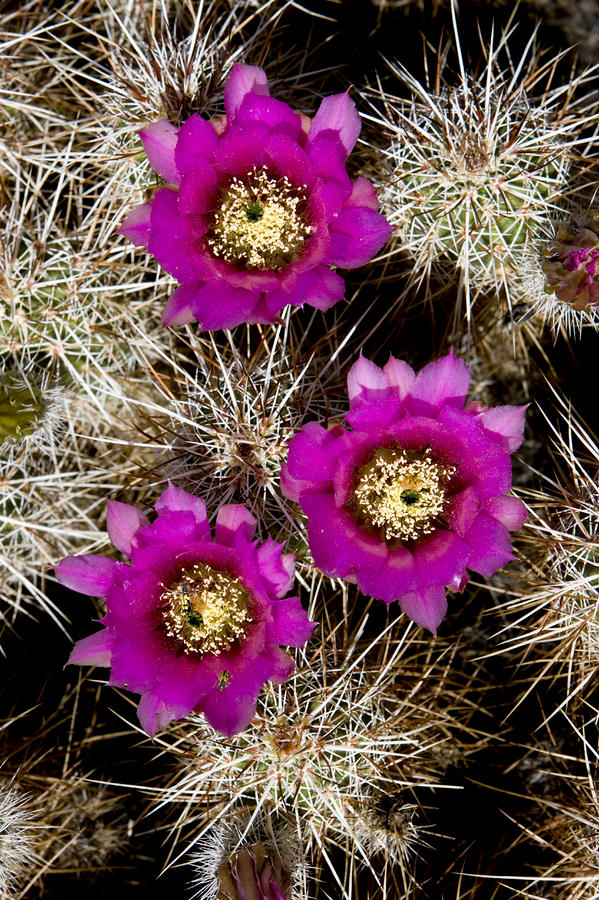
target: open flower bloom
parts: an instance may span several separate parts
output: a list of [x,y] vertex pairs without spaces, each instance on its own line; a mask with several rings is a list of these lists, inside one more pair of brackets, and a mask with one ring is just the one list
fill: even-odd
[[152,168],[167,182],[149,202],[133,209],[119,231],[153,254],[162,267],[181,283],[164,308],[163,324],[182,324],[197,319],[205,329],[230,328],[244,322],[272,322],[285,306],[307,303],[323,311],[344,298],[344,281],[329,266],[348,268],[364,265],[385,243],[393,229],[378,211],[378,201],[372,184],[362,176],[352,183],[344,166],[362,127],[355,105],[345,93],[324,98],[313,120],[294,112],[287,104],[270,97],[266,76],[261,68],[235,64],[225,86],[225,116],[208,121],[195,113],[178,129],[167,121],[156,122],[139,133]]
[[329,430],[310,422],[291,440],[288,457],[281,473],[281,485],[288,497],[299,502],[308,519],[308,539],[315,563],[324,573],[357,582],[362,592],[389,603],[397,599],[408,616],[434,633],[447,610],[446,588],[461,590],[468,580],[467,568],[487,576],[512,559],[509,531],[520,528],[527,516],[522,501],[507,494],[511,486],[511,452],[522,443],[525,407],[505,406],[487,409],[477,402],[464,405],[469,383],[469,367],[451,353],[415,373],[405,362],[391,357],[383,369],[362,357],[351,369],[348,379],[350,410],[347,419],[352,431],[338,425]]
[[219,509],[213,539],[204,501],[171,484],[154,505],[159,516],[151,523],[135,506],[109,501],[107,519],[108,535],[116,548],[131,558],[131,565],[96,555],[66,557],[55,569],[59,582],[79,592],[107,598],[102,630],[76,643],[68,662],[111,667],[110,684],[142,694],[137,712],[142,726],[152,736],[174,719],[194,711],[203,713],[214,728],[229,736],[245,728],[254,714],[258,695],[264,681],[284,682],[293,669],[293,661],[278,645],[303,646],[317,624],[309,621],[297,597],[285,597],[294,580],[294,555],[282,553],[282,546],[270,539],[260,546],[252,541],[257,521],[243,506],[225,505]]

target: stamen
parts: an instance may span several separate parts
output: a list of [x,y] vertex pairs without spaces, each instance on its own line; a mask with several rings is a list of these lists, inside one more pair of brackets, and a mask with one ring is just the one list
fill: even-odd
[[163,619],[168,635],[180,641],[187,651],[198,653],[219,653],[228,649],[236,640],[244,635],[251,620],[252,603],[248,591],[237,579],[225,572],[217,571],[202,562],[182,572],[180,580],[167,589],[161,596]]
[[207,240],[215,256],[248,269],[261,269],[278,270],[286,266],[299,257],[312,230],[304,215],[306,197],[301,189],[294,186],[286,176],[270,175],[265,167],[255,167],[242,179],[235,177],[221,195],[220,206],[215,213],[212,227],[208,233]]
[[414,540],[435,530],[435,520],[442,514],[445,503],[445,489],[456,468],[439,465],[431,459],[429,451],[414,453],[399,448],[378,450],[372,459],[358,470],[352,505],[359,518],[371,527],[380,530],[386,540]]

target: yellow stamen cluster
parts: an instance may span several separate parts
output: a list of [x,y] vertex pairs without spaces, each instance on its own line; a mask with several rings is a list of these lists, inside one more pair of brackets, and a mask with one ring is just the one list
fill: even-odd
[[218,571],[203,563],[199,563],[181,573],[181,578],[161,594],[163,619],[168,635],[179,640],[187,651],[203,654],[208,653],[219,653],[229,648],[236,640],[244,635],[251,620],[252,603],[248,591],[237,579],[225,572]]
[[415,454],[399,448],[378,450],[372,459],[358,470],[358,476],[353,498],[353,505],[361,519],[368,525],[382,532],[385,540],[414,540],[435,530],[435,519],[443,513],[445,499],[445,489],[456,468],[439,465],[431,459],[429,451]]
[[301,189],[294,187],[286,176],[281,177],[270,175],[265,167],[259,168],[255,167],[242,179],[235,177],[221,195],[221,204],[214,215],[213,224],[207,236],[207,240],[215,256],[248,269],[260,269],[279,270],[298,258],[312,229],[305,219],[304,213],[306,198]]

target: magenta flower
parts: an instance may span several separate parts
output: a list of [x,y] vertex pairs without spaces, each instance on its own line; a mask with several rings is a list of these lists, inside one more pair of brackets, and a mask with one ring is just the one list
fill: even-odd
[[344,166],[362,127],[355,105],[345,93],[324,98],[313,120],[294,112],[288,105],[271,97],[263,69],[235,64],[225,86],[225,116],[207,121],[195,113],[178,129],[166,120],[150,125],[139,133],[152,168],[169,183],[156,192],[151,201],[133,209],[119,230],[136,244],[146,247],[164,269],[181,283],[164,308],[163,324],[182,324],[197,319],[204,329],[231,328],[243,322],[273,322],[284,306],[307,303],[323,311],[344,298],[344,281],[329,266],[352,268],[365,264],[384,245],[393,229],[378,211],[378,201],[372,184],[362,176],[352,183]]
[[81,593],[107,598],[103,629],[76,643],[68,662],[111,667],[110,684],[142,694],[137,712],[143,728],[152,736],[174,719],[202,711],[213,727],[229,737],[246,727],[254,714],[259,691],[265,681],[284,682],[293,670],[293,661],[278,645],[301,646],[308,640],[316,624],[309,621],[297,597],[285,597],[294,582],[294,554],[282,554],[282,546],[270,539],[259,547],[252,540],[257,522],[244,506],[226,505],[219,509],[213,539],[204,501],[170,484],[155,505],[158,516],[152,523],[136,508],[125,503],[108,502],[107,530],[114,547],[130,557],[131,565],[100,556],[67,557],[55,568],[59,582]]
[[352,431],[338,425],[329,430],[310,422],[290,443],[288,458],[281,471],[281,485],[287,496],[299,502],[308,519],[308,539],[315,563],[324,573],[356,582],[363,592],[388,603],[397,600],[408,616],[434,633],[447,610],[446,589],[461,590],[468,580],[467,568],[487,576],[512,559],[509,531],[520,528],[526,517],[523,502],[507,494],[511,486],[510,453],[522,443],[525,407],[505,406],[488,409],[477,403],[464,405],[470,378],[467,365],[450,353],[416,373],[404,362],[392,357],[382,369],[363,357],[352,367],[348,379],[350,410],[347,419]]

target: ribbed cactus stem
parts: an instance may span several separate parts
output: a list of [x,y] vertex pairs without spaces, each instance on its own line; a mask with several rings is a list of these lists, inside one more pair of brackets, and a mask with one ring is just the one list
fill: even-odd
[[37,387],[26,382],[17,375],[13,374],[3,375],[0,381],[0,441],[16,442],[36,432],[42,424],[47,405],[43,392]]

